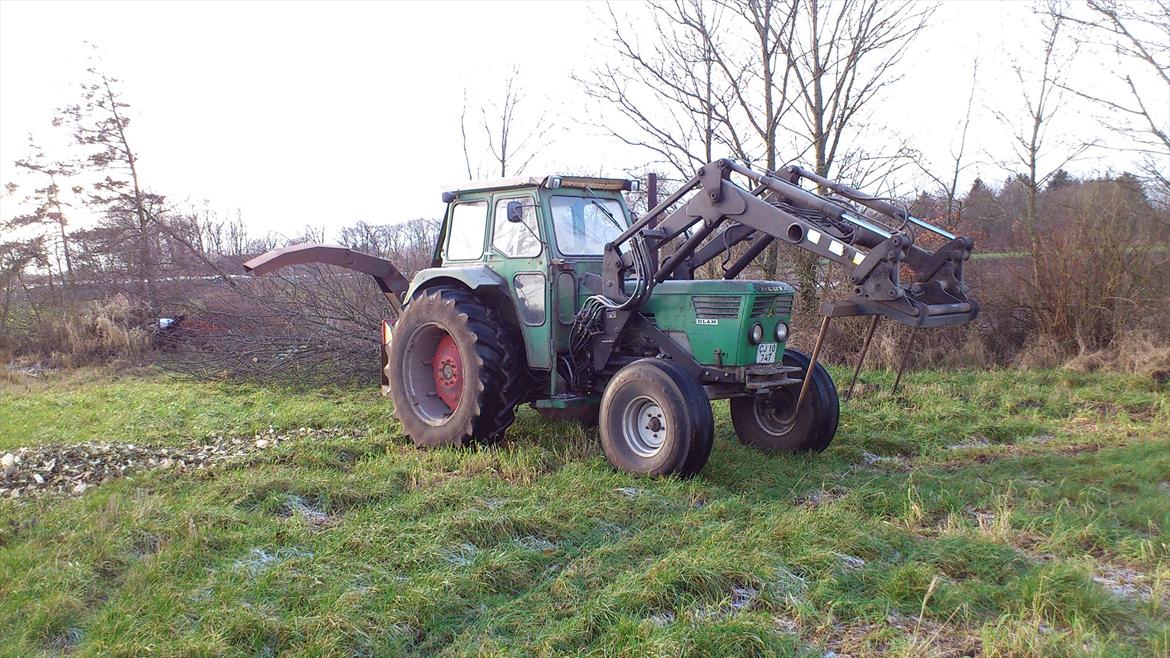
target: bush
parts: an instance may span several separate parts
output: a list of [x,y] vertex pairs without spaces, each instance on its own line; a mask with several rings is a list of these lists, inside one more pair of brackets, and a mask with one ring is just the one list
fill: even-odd
[[130,301],[126,296],[120,294],[110,297],[76,304],[26,305],[11,319],[6,336],[6,349],[16,354],[35,358],[53,367],[73,367],[125,358],[137,358],[150,351],[153,335],[151,318],[147,309]]

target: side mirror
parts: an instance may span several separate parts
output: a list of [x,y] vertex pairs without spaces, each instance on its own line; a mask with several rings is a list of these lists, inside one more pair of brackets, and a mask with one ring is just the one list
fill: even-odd
[[523,204],[519,201],[509,201],[507,205],[507,213],[506,218],[508,222],[519,223],[523,221]]

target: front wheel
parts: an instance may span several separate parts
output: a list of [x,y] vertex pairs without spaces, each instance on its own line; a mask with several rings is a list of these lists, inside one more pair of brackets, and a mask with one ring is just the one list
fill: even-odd
[[[835,385],[827,371],[819,363],[812,369],[810,385],[801,409],[797,412],[796,406],[801,385],[783,386],[766,395],[733,398],[730,402],[731,419],[737,436],[742,443],[769,452],[820,452],[830,444],[836,432],[839,416],[839,401]],[[783,359],[784,365],[797,366],[807,373],[810,360],[804,353],[786,349]]]
[[609,461],[619,469],[639,474],[691,476],[699,472],[707,461],[713,442],[713,418],[709,399],[699,381],[674,362],[661,359],[642,359],[629,364],[618,371],[605,388],[600,408],[599,427],[602,446]]

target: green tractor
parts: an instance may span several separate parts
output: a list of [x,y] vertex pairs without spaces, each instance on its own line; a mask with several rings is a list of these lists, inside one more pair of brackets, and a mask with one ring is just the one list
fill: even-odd
[[[465,184],[443,193],[447,209],[431,265],[408,282],[392,262],[342,247],[311,244],[288,246],[251,259],[244,267],[256,276],[289,265],[313,262],[337,265],[373,275],[396,314],[383,325],[383,385],[407,434],[421,447],[498,443],[513,421],[517,405],[528,402],[544,415],[597,425],[604,451],[615,467],[635,473],[692,476],[704,467],[714,442],[711,400],[729,398],[733,430],[742,442],[772,452],[820,451],[829,445],[838,427],[839,403],[836,385],[817,360],[831,317],[870,315],[869,337],[883,316],[916,328],[965,323],[977,316],[978,304],[968,296],[961,269],[974,244],[917,218],[892,201],[876,198],[794,166],[779,172],[759,172],[729,159],[705,164],[694,177],[638,218],[631,213],[622,193],[637,188],[637,181],[573,176],[530,177]],[[782,240],[849,268],[853,292],[847,299],[825,304],[820,332],[810,356],[787,348],[795,290],[784,282],[736,279],[774,240]],[[695,280],[696,269],[721,257],[723,279]],[[933,251],[914,243],[920,233],[930,234]],[[854,383],[870,341],[867,336],[854,369]],[[904,271],[913,273],[913,281],[901,282]]]

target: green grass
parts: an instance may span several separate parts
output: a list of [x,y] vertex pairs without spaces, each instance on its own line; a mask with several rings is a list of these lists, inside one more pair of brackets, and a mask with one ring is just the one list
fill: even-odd
[[150,372],[134,376],[112,375],[100,370],[83,370],[57,375],[48,380],[27,378],[0,385],[0,450],[20,446],[93,441],[129,441],[147,444],[176,443],[213,434],[246,435],[269,430],[350,426],[387,428],[393,421],[392,409],[382,403],[377,386],[361,388],[324,387],[312,389],[193,381]]
[[[294,441],[242,463],[192,474],[153,472],[96,487],[79,498],[0,502],[0,654],[89,656],[676,655],[940,655],[972,648],[987,656],[1170,656],[1170,397],[1139,378],[1047,372],[913,373],[899,398],[888,395],[891,375],[868,375],[875,387],[844,408],[838,438],[826,453],[814,456],[763,456],[736,443],[723,404],[716,404],[718,437],[711,461],[700,477],[687,481],[633,477],[608,468],[593,433],[522,412],[506,446],[488,449],[416,451],[402,435],[375,387],[324,391],[196,383],[157,375],[107,380],[90,371],[44,382],[0,384],[0,447],[96,439],[176,443],[212,434],[340,425],[363,437]],[[1093,579],[1123,569],[1140,577],[1148,596],[1121,596]]]

